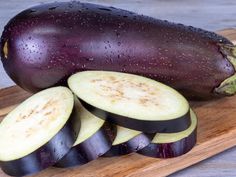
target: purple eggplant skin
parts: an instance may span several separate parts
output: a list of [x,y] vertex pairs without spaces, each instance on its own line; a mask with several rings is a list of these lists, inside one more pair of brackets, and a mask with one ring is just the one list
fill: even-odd
[[58,162],[54,165],[54,167],[61,168],[67,168],[77,166],[81,166],[89,162],[89,160],[84,157],[82,152],[76,148],[72,147],[70,151]]
[[4,29],[1,39],[1,57],[4,68],[10,77],[21,87],[28,91],[35,92],[56,85],[65,85],[68,77],[77,72],[87,70],[103,70],[125,72],[145,76],[164,83],[176,89],[189,98],[207,99],[222,96],[235,94],[235,77],[231,78],[235,73],[234,63],[236,56],[236,50],[232,43],[227,39],[214,33],[189,26],[167,22],[116,8],[86,3],[74,2],[54,2],[56,3],[44,4],[30,8],[20,13],[10,20]]
[[153,137],[153,135],[149,135],[142,133],[138,135],[131,139],[126,142],[116,145],[112,146],[110,150],[103,155],[103,157],[110,157],[124,155],[134,152],[138,151],[146,147],[150,144]]
[[0,165],[2,170],[7,174],[11,176],[23,176],[33,174],[49,167],[55,164],[61,159],[69,152],[75,141],[79,132],[80,128],[80,119],[77,118],[76,108],[74,108],[72,113],[70,117],[62,129],[47,143],[40,148],[28,155],[22,158],[11,161],[0,161]]
[[96,133],[89,138],[83,142],[71,148],[71,150],[58,162],[54,165],[55,167],[64,168],[78,166],[80,166],[94,160],[98,158],[107,152],[112,146],[112,142],[113,142],[116,135],[116,126],[112,126],[111,124],[105,123]]
[[182,131],[188,128],[191,124],[190,110],[185,114],[175,119],[169,120],[152,121],[146,120],[142,120],[142,121],[137,119],[124,116],[105,111],[101,109],[89,104],[81,99],[79,99],[82,105],[93,114],[98,117],[107,121],[113,124],[119,125],[127,128],[132,129],[146,133],[150,134],[155,133],[173,133]]
[[171,158],[180,156],[188,152],[196,145],[197,139],[197,128],[195,128],[195,130],[187,137],[176,142],[166,143],[161,144],[151,143],[149,145],[142,149],[136,152],[138,153],[147,156],[157,158]]

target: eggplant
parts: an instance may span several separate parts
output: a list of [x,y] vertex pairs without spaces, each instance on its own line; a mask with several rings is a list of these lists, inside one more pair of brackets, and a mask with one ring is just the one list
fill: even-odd
[[130,73],[144,76],[164,83],[176,89],[189,98],[207,99],[234,94],[236,90],[235,83],[235,69],[236,47],[227,39],[212,32],[206,31],[201,29],[156,19],[124,10],[87,3],[73,2],[56,2],[54,3],[39,5],[25,10],[11,19],[5,27],[1,37],[1,44],[0,49],[2,62],[5,69],[9,76],[20,86],[26,90],[34,92],[56,85],[65,85],[68,77],[77,72],[88,70],[104,70]]
[[68,84],[70,88],[80,100],[83,106],[92,113],[102,119],[104,119],[114,124],[146,133],[165,133],[163,132],[169,133],[182,131],[188,128],[191,123],[189,108],[189,104],[185,98],[174,89],[159,82],[140,76],[131,74],[107,71],[84,71],[73,75],[68,80]]
[[151,135],[147,135],[139,131],[134,130],[126,128],[119,126],[117,126],[117,134],[112,144],[112,146],[109,151],[104,154],[103,157],[110,157],[124,155],[141,150],[142,149],[150,144],[152,139],[151,137],[152,137]]
[[74,97],[71,91],[65,87],[55,87],[40,92],[27,99],[4,118],[0,125],[0,166],[5,173],[12,176],[23,176],[38,172],[53,165],[66,155],[70,150],[74,143],[80,129],[80,119],[77,118],[78,115],[76,107],[77,101],[74,101]]
[[98,118],[85,109],[80,103],[78,109],[79,117],[80,121],[81,119],[81,128],[77,138],[76,141],[71,149],[68,154],[67,154],[54,166],[62,168],[77,166],[80,166],[89,162],[96,159],[104,154],[111,148],[112,144],[113,141],[116,135],[116,127],[111,125],[107,123],[103,120],[99,118]]
[[178,133],[162,134],[157,133],[152,140],[152,142],[147,146],[139,151],[137,152],[140,154],[156,158],[170,158],[180,156],[188,152],[195,146],[197,139],[197,118],[194,112],[191,109],[191,126],[186,130]]

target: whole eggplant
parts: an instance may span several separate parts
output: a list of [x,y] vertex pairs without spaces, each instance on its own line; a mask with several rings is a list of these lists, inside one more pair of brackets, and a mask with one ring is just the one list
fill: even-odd
[[173,87],[189,98],[205,99],[234,94],[236,90],[235,82],[236,78],[235,73],[235,68],[236,48],[229,40],[214,33],[192,27],[160,20],[119,9],[86,3],[74,2],[57,2],[53,3],[41,5],[30,8],[18,14],[6,25],[1,38],[1,58],[5,69],[9,76],[20,86],[26,90],[34,92],[56,85],[64,85],[68,77],[74,73],[86,70],[104,70],[126,72],[145,76],[157,80]]

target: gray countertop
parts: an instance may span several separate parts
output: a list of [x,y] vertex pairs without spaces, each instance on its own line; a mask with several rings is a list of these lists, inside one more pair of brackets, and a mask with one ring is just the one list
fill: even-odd
[[[136,12],[142,14],[147,15],[161,19],[164,19],[176,22],[194,26],[214,31],[226,28],[236,27],[236,1],[234,0],[185,0],[87,0],[82,2],[89,2],[103,4],[118,7]],[[232,177],[236,176],[236,148],[233,148],[227,151],[193,166],[183,170],[170,176],[174,177],[212,177],[223,176]],[[15,14],[28,7],[42,3],[48,2],[52,2],[55,0],[0,0],[0,31],[2,31],[5,25]],[[8,87],[14,84],[8,77],[4,71],[2,66],[0,63],[0,88]]]

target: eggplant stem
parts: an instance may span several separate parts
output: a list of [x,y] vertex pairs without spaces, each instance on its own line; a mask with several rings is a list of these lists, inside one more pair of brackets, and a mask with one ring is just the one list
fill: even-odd
[[[218,94],[225,95],[234,95],[236,92],[236,73],[235,74],[228,78],[223,81],[220,85],[220,86],[214,89],[214,92]],[[236,46],[236,45],[221,45],[221,52],[227,56],[227,58],[233,66],[236,72]]]
[[234,75],[228,78],[221,83],[219,87],[215,88],[215,93],[223,95],[232,95],[236,93],[236,74],[234,74]]

